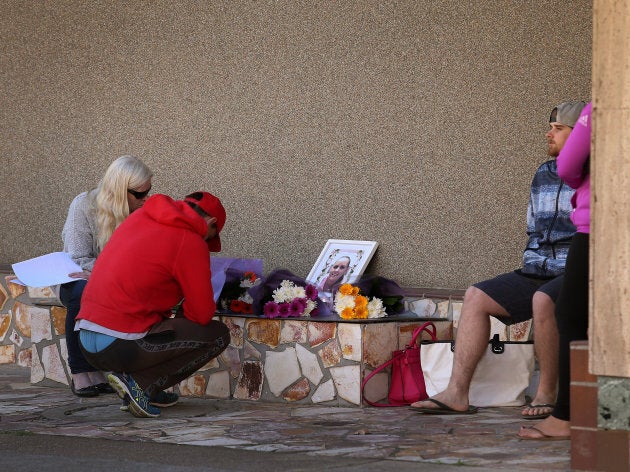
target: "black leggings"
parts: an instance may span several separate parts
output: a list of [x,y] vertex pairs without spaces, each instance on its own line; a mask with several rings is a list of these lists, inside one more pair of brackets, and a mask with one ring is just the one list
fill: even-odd
[[207,325],[203,326],[184,318],[167,319],[153,327],[144,338],[136,340],[117,339],[103,350],[93,353],[86,351],[81,344],[84,355],[89,362],[101,370],[130,374],[147,395],[151,396],[186,379],[212,359],[218,356],[230,343],[230,332],[226,325],[214,319]]
[[557,401],[552,416],[565,421],[570,421],[570,342],[577,340],[587,340],[589,315],[588,309],[589,303],[589,234],[583,233],[576,233],[573,237],[567,259],[563,284],[556,305],[555,311],[559,334],[559,385]]
[[87,362],[80,348],[78,331],[74,331],[76,318],[80,310],[81,299],[83,291],[88,281],[80,279],[74,282],[71,282],[60,285],[60,292],[59,296],[62,303],[66,308],[67,312],[65,322],[65,332],[69,367],[72,374],[76,374],[95,371],[98,370]]

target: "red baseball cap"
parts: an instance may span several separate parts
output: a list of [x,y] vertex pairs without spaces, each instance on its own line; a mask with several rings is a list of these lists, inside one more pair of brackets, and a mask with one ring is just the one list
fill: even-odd
[[210,252],[221,252],[221,242],[219,234],[224,226],[226,219],[226,212],[219,198],[207,192],[200,191],[187,195],[184,199],[185,202],[189,202],[194,204],[204,211],[208,216],[216,218],[217,233],[215,237],[206,242]]

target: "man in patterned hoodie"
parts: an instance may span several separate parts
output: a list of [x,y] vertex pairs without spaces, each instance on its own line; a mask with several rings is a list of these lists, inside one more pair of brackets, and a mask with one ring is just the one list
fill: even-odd
[[412,408],[426,414],[452,414],[473,413],[478,410],[469,404],[469,392],[471,380],[477,365],[486,350],[490,334],[491,316],[509,325],[533,318],[535,336],[534,345],[540,369],[540,381],[535,397],[522,413],[523,419],[541,419],[551,414],[556,395],[558,370],[558,333],[554,314],[555,302],[560,290],[566,257],[575,228],[570,219],[572,207],[570,201],[574,191],[559,178],[555,161],[586,103],[579,101],[562,102],[552,111],[546,136],[549,156],[553,158],[539,167],[532,181],[527,218],[528,243],[524,251],[522,268],[473,285],[466,290],[458,330],[462,335],[456,339],[452,374],[447,388],[430,399],[412,404]]

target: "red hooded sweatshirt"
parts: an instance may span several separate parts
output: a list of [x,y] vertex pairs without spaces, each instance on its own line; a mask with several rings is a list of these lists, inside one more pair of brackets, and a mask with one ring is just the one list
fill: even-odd
[[171,315],[171,309],[183,299],[183,313],[186,318],[203,325],[209,324],[216,310],[211,283],[210,259],[205,237],[207,230],[207,222],[183,201],[175,201],[166,195],[156,194],[148,199],[142,208],[134,212],[117,228],[97,259],[92,273],[82,296],[81,309],[77,318],[88,320],[106,328],[125,333],[140,333],[148,331],[150,327]]

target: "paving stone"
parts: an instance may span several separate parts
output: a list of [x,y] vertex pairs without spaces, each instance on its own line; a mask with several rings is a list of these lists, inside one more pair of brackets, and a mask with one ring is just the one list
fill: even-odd
[[84,400],[73,395],[67,387],[49,387],[29,384],[29,369],[0,365],[0,433],[26,431],[36,434],[105,438],[123,441],[186,444],[201,446],[222,446],[236,449],[283,453],[299,452],[319,457],[341,457],[357,459],[357,465],[366,460],[381,459],[410,462],[477,466],[487,470],[536,470],[569,471],[569,441],[521,441],[515,435],[522,422],[519,407],[481,409],[477,415],[443,416],[423,415],[406,408],[369,408],[322,406],[314,404],[291,404],[251,402],[228,399],[184,398],[174,407],[162,409],[162,417],[155,419],[136,418],[119,410],[120,400],[113,394]]

